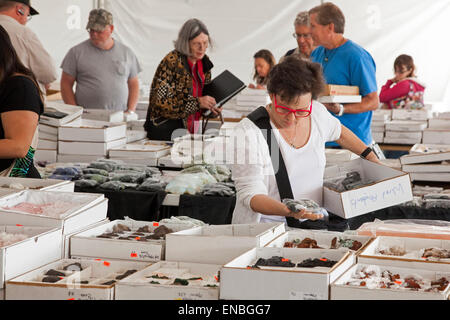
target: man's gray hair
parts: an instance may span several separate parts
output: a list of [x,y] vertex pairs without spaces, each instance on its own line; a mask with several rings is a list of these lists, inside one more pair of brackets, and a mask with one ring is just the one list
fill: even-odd
[[211,47],[212,44],[210,36],[209,38],[209,33],[207,28],[205,24],[199,20],[194,18],[195,19],[190,19],[185,22],[181,28],[179,32],[177,40],[174,41],[174,45],[176,50],[185,55],[188,56],[190,55],[190,50],[189,41],[193,39],[199,35],[199,34],[203,33],[208,36],[208,40]]
[[304,11],[299,13],[298,14],[294,22],[294,26],[299,26],[304,25],[308,27],[310,27],[310,22],[309,13],[308,11]]

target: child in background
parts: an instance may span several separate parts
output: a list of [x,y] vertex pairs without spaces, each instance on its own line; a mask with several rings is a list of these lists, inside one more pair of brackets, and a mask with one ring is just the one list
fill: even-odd
[[269,50],[263,49],[256,52],[254,56],[255,62],[254,60],[255,72],[253,78],[257,84],[250,84],[248,88],[255,89],[266,89],[268,75],[270,71],[276,63],[275,59],[272,53]]
[[387,109],[419,109],[424,107],[423,98],[425,87],[425,85],[416,78],[414,61],[412,57],[403,53],[395,59],[394,66],[395,77],[388,80],[381,90],[379,98],[381,103],[383,103],[382,108]]

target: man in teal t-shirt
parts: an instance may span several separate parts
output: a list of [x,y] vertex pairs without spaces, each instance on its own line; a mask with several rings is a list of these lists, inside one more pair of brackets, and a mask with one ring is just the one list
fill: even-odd
[[[334,4],[328,2],[309,10],[313,41],[320,46],[311,53],[311,60],[322,65],[325,79],[328,84],[358,86],[362,99],[361,103],[339,104],[325,104],[328,110],[340,120],[342,124],[348,128],[360,138],[365,144],[370,145],[373,141],[370,128],[372,117],[372,110],[378,109],[379,103],[376,79],[376,66],[372,57],[365,49],[343,36],[345,23],[345,18],[341,10]],[[333,141],[326,146],[338,146]]]

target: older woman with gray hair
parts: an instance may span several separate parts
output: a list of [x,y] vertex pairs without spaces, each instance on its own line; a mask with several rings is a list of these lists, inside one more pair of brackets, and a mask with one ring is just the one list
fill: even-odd
[[174,130],[181,129],[186,129],[191,133],[196,133],[199,127],[199,121],[203,112],[209,110],[215,115],[220,114],[221,108],[217,108],[215,99],[210,96],[203,96],[202,92],[205,85],[211,82],[211,71],[213,64],[205,53],[211,42],[208,30],[204,23],[197,19],[190,19],[184,23],[174,44],[175,49],[166,55],[157,68],[151,87],[148,111],[144,126],[148,139],[171,141]]
[[295,31],[292,35],[297,41],[298,46],[294,49],[289,50],[281,60],[280,58],[280,62],[286,57],[292,54],[296,54],[300,55],[300,57],[305,59],[309,59],[312,51],[316,48],[313,41],[310,28],[310,20],[308,11],[303,11],[298,14],[294,22]]

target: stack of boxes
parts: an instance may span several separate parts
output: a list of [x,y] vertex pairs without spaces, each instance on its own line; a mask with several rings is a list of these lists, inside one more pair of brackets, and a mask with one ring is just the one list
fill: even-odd
[[239,119],[244,117],[256,109],[261,106],[265,106],[270,103],[270,98],[266,90],[254,89],[246,88],[234,97],[224,104],[222,114],[224,118],[230,118]]
[[410,149],[409,154],[401,157],[400,159],[402,166],[402,171],[409,172],[412,181],[431,181],[450,182],[450,145],[433,145],[417,144]]
[[392,118],[392,110],[384,109],[378,109],[374,111],[373,112],[372,121],[371,126],[372,136],[375,142],[378,143],[382,143],[384,142],[386,127],[386,123],[388,123]]
[[58,162],[91,162],[99,158],[104,158],[108,156],[109,149],[121,146],[127,144],[126,131],[126,123],[111,123],[99,121],[82,119],[82,120],[59,127],[58,132]]
[[450,141],[450,112],[442,112],[440,113],[435,113],[432,119],[429,119],[428,129],[424,130],[423,137],[423,144],[448,144],[448,141]]
[[51,163],[55,163],[57,161],[58,147],[58,127],[74,121],[80,121],[83,110],[83,107],[68,105],[54,101],[48,101],[43,115],[41,115],[39,123],[39,139],[37,149],[35,156],[35,161],[43,161]]
[[428,119],[432,118],[431,106],[426,106],[425,108],[417,110],[401,109],[396,109],[392,110],[392,120],[386,124],[386,135],[385,133],[384,143],[400,144],[413,145],[422,142],[422,137],[423,131],[428,127]]

